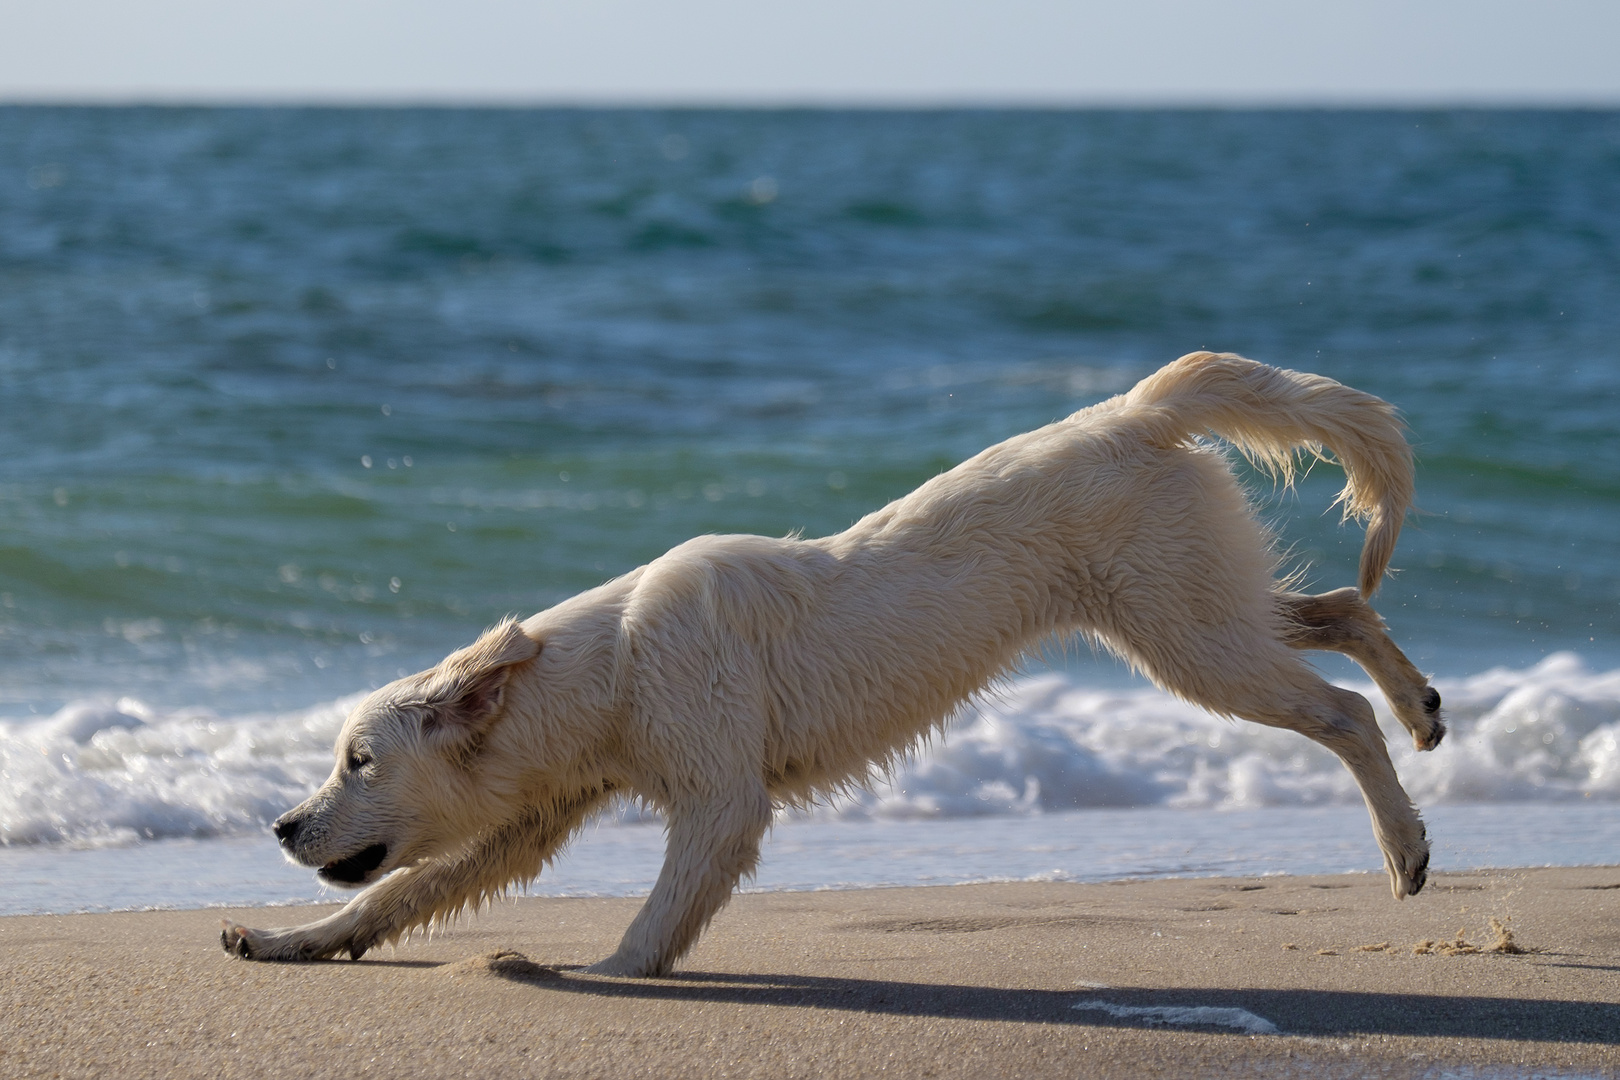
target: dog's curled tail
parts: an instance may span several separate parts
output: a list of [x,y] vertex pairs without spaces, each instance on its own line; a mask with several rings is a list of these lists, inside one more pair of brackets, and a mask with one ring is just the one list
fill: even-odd
[[1413,494],[1412,455],[1399,414],[1388,402],[1325,377],[1267,366],[1236,355],[1199,352],[1186,355],[1141,382],[1126,395],[1123,404],[1140,410],[1141,418],[1156,428],[1154,439],[1170,445],[1206,429],[1235,444],[1252,462],[1290,479],[1300,447],[1318,455],[1331,450],[1346,471],[1347,483],[1340,497],[1347,515],[1367,521],[1367,532],[1360,561],[1358,586],[1363,598],[1374,594],[1387,568]]

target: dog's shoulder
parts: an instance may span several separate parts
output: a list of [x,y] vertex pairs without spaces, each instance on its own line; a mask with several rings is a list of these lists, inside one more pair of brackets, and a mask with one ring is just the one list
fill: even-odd
[[625,606],[625,622],[643,625],[701,621],[752,637],[788,628],[816,602],[827,579],[837,572],[837,560],[817,545],[792,538],[774,538],[742,534],[700,536],[681,544],[645,567]]

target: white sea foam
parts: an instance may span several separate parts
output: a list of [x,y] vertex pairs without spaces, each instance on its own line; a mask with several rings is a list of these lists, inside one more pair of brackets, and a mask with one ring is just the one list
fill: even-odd
[[1136,1020],[1151,1026],[1169,1025],[1219,1026],[1233,1028],[1248,1034],[1280,1034],[1279,1029],[1270,1021],[1250,1011],[1235,1007],[1191,1006],[1134,1006],[1120,1005],[1100,1000],[1085,1000],[1072,1005],[1072,1009],[1086,1011],[1102,1011],[1116,1018]]
[[[1291,732],[1222,719],[1150,689],[1092,689],[1056,673],[1023,679],[968,712],[943,740],[872,791],[855,794],[832,809],[843,817],[945,817],[1152,805],[1229,808],[1357,803],[1360,798],[1349,774],[1329,752]],[[1526,670],[1495,669],[1467,679],[1437,681],[1451,730],[1439,750],[1419,754],[1371,685],[1348,684],[1373,700],[1407,791],[1421,804],[1620,798],[1620,671],[1590,673],[1573,653],[1559,653]]]
[[[1023,678],[973,709],[889,779],[817,813],[838,818],[916,819],[1037,813],[1087,807],[1241,808],[1359,803],[1352,780],[1332,756],[1292,733],[1217,718],[1151,689],[1099,689],[1055,673]],[[299,712],[228,719],[195,710],[160,713],[128,698],[110,703],[75,703],[44,720],[0,726],[0,843],[92,846],[162,837],[203,837],[257,830],[312,791],[332,769],[332,742],[354,697]],[[1439,681],[1452,731],[1437,752],[1419,755],[1368,686],[1390,738],[1392,757],[1409,791],[1420,804],[1620,799],[1620,671],[1592,673],[1567,652],[1524,670],[1497,669],[1466,679]]]
[[332,769],[332,742],[356,695],[292,714],[224,719],[204,711],[157,712],[128,697],[112,703],[76,702],[40,722],[0,725],[0,842],[7,845],[64,842],[83,847],[167,837],[203,837],[257,830],[310,793]]

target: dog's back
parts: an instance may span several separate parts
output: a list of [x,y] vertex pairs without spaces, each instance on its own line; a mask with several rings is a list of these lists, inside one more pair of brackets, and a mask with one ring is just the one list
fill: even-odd
[[[1266,462],[1285,466],[1293,446],[1332,443],[1350,464],[1349,507],[1376,516],[1377,545],[1370,542],[1363,580],[1381,575],[1410,490],[1410,461],[1400,426],[1384,402],[1319,377],[1281,371],[1232,356],[1196,353],[1162,370],[1130,392],[990,448],[832,537],[810,541],[715,535],[686,542],[647,568],[631,597],[622,627],[640,658],[640,701],[660,714],[704,694],[715,712],[741,711],[763,717],[760,749],[778,798],[800,801],[867,777],[1001,673],[1033,643],[1050,634],[1082,633],[1111,649],[1174,691],[1222,706],[1208,671],[1191,680],[1180,671],[1212,641],[1280,640],[1286,621],[1272,594],[1278,558],[1221,454],[1191,441],[1200,431],[1217,430]],[[646,686],[648,668],[679,685]]]

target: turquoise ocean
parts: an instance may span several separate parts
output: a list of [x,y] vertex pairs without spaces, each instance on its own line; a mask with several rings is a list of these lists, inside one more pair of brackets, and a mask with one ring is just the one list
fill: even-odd
[[[309,872],[282,865],[264,826],[321,782],[340,718],[359,693],[430,664],[505,614],[530,614],[705,532],[830,533],[989,444],[1110,396],[1181,353],[1208,347],[1329,375],[1398,404],[1417,449],[1418,499],[1377,606],[1447,699],[1453,734],[1428,756],[1391,739],[1398,769],[1432,823],[1437,867],[1620,862],[1620,114],[1612,111],[774,111],[47,108],[0,108],[0,912],[287,902],[321,895]],[[1037,660],[876,791],[778,823],[757,887],[805,888],[1004,878],[1376,870],[1380,865],[1356,793],[1336,761],[1294,736],[1204,717],[1083,647]],[[1362,533],[1330,508],[1342,475],[1322,464],[1291,492],[1250,475],[1255,499],[1314,588],[1351,585]],[[644,891],[658,866],[659,824],[627,809],[594,827],[536,892]],[[1322,663],[1347,686],[1367,683],[1349,664]]]

